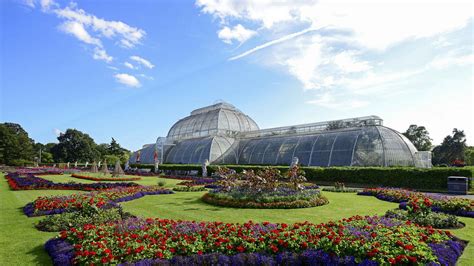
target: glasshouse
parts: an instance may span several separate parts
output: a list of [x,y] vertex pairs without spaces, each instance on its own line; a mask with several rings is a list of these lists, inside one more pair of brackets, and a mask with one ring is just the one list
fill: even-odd
[[159,137],[155,143],[145,145],[131,156],[129,163],[152,164],[158,162],[178,164],[201,164],[207,160],[212,164],[288,165],[297,157],[301,165],[326,167],[331,166],[413,166],[426,167],[431,165],[430,157],[422,152],[418,152],[411,142],[398,132],[390,128],[383,126],[383,120],[377,116],[370,116],[266,129],[260,129],[254,120],[229,103],[224,102],[193,110],[190,115],[176,122],[169,131],[167,137]]

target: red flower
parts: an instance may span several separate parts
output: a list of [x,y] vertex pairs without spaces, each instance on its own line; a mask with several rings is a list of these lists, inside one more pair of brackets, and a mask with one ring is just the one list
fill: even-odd
[[236,248],[237,251],[242,253],[243,252],[245,251],[245,247],[244,247],[241,245]]
[[404,247],[406,250],[410,250],[414,249],[414,246],[410,244],[411,245],[407,245]]

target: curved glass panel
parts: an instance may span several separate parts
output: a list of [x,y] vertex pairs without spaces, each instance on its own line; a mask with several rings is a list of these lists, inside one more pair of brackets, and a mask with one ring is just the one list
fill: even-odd
[[285,140],[281,145],[278,154],[278,156],[276,164],[279,165],[290,165],[292,161],[294,151],[298,142],[299,137],[288,137],[290,138],[285,138]]
[[378,131],[375,126],[362,128],[356,142],[354,152],[352,156],[352,166],[384,166],[384,161],[383,157],[384,155],[382,142]]
[[334,143],[333,148],[331,153],[329,165],[332,166],[346,166],[351,165],[353,152],[355,143],[360,133],[361,130],[342,132],[337,135],[337,138]]
[[385,166],[414,166],[414,162],[413,155],[408,147],[407,143],[404,141],[396,131],[383,127],[378,127],[383,143],[385,159]]
[[294,153],[294,157],[296,157],[299,159],[299,163],[304,166],[308,166],[309,165],[309,161],[314,142],[318,139],[318,135],[314,136],[303,136],[299,138],[298,144],[295,149]]
[[276,138],[272,139],[268,139],[268,145],[265,152],[263,157],[262,164],[275,164],[278,156],[278,153],[280,149],[280,147],[284,141],[284,138]]
[[335,141],[338,135],[336,134],[324,134],[320,135],[316,142],[313,146],[311,157],[311,159],[309,165],[314,166],[329,166],[329,162],[332,148]]

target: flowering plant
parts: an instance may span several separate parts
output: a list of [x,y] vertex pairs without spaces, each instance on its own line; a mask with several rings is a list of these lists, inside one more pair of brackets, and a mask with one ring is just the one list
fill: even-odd
[[92,208],[107,208],[116,207],[118,202],[128,201],[148,195],[167,194],[173,193],[172,191],[155,186],[137,186],[139,187],[121,188],[111,189],[104,191],[87,193],[85,194],[73,194],[66,196],[61,196],[39,197],[31,203],[27,204],[24,208],[24,213],[28,216],[37,216],[55,214],[80,210],[86,210]]
[[12,190],[52,190],[50,189],[59,190],[83,190],[88,191],[105,190],[113,188],[122,187],[131,187],[138,186],[138,184],[130,182],[126,183],[125,182],[119,183],[93,183],[89,184],[79,183],[56,183],[52,181],[48,180],[29,174],[22,176],[17,173],[10,173],[5,176],[9,185]]
[[[430,227],[421,227],[414,224],[377,216],[370,217],[354,216],[340,221],[319,224],[315,225],[308,222],[291,224],[257,223],[251,221],[242,224],[215,222],[201,222],[179,221],[164,219],[141,219],[137,218],[99,225],[87,225],[61,232],[58,238],[47,243],[47,251],[53,255],[53,261],[60,258],[59,250],[48,246],[58,243],[62,246],[62,257],[81,265],[94,263],[113,264],[146,260],[172,259],[178,256],[201,256],[217,253],[227,256],[232,256],[243,253],[250,254],[265,254],[270,257],[279,256],[285,252],[293,252],[296,256],[305,252],[321,252],[329,255],[329,258],[345,258],[349,261],[358,262],[364,261],[382,264],[425,264],[441,262],[445,257],[438,257],[443,251],[442,247],[451,247],[450,241],[457,242],[448,231],[435,230]],[[462,252],[463,246],[457,251],[458,256]],[[69,249],[63,246],[69,244]]]
[[[429,203],[431,210],[437,212],[442,212],[459,216],[474,217],[474,200],[436,195],[423,193],[410,190],[394,188],[367,188],[357,194],[360,195],[368,195],[377,197],[379,199],[387,201],[400,203],[400,208],[407,209],[410,201],[422,202],[426,205],[425,200],[430,202]],[[412,206],[413,209],[415,206]]]
[[72,177],[80,179],[96,181],[134,181],[141,180],[141,178],[139,177],[95,177],[89,176],[82,174],[71,174],[71,178]]

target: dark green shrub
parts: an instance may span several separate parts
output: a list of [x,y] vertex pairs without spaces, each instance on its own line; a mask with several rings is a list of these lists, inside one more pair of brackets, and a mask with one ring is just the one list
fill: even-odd
[[395,210],[390,210],[386,212],[385,216],[387,217],[405,221],[408,220],[417,224],[424,226],[431,226],[435,228],[441,229],[450,228],[458,228],[463,226],[459,221],[458,217],[454,215],[448,214],[443,213],[431,212],[425,215],[419,214],[410,214],[405,210],[397,209],[393,209]]
[[[447,190],[447,176],[458,176],[473,177],[473,169],[466,167],[462,168],[444,167],[436,167],[431,169],[410,167],[301,167],[308,181],[319,183],[323,182],[330,184],[337,182],[343,182],[347,184],[358,184],[366,186],[376,186],[395,187],[410,188],[428,190]],[[212,174],[216,171],[218,167],[226,167],[234,170],[239,173],[245,170],[261,170],[269,166],[255,165],[208,165],[208,173]],[[195,170],[201,173],[201,165],[167,164],[162,164],[159,169],[166,170],[175,170],[190,171]],[[279,170],[283,173],[288,171],[289,166],[271,166]],[[139,168],[153,167],[153,165],[136,165]],[[472,188],[472,183],[469,179],[469,187]]]
[[67,212],[55,215],[48,216],[40,221],[36,224],[36,228],[41,231],[47,231],[52,232],[66,230],[70,228],[76,227],[81,227],[86,224],[101,224],[112,221],[120,220],[128,218],[133,216],[131,214],[122,212],[121,208],[101,209],[97,208],[95,209],[89,209],[86,211],[71,212]]
[[193,186],[195,187],[189,186],[179,186],[181,187],[177,187],[173,188],[173,191],[182,192],[191,192],[206,191],[206,188],[199,186]]

